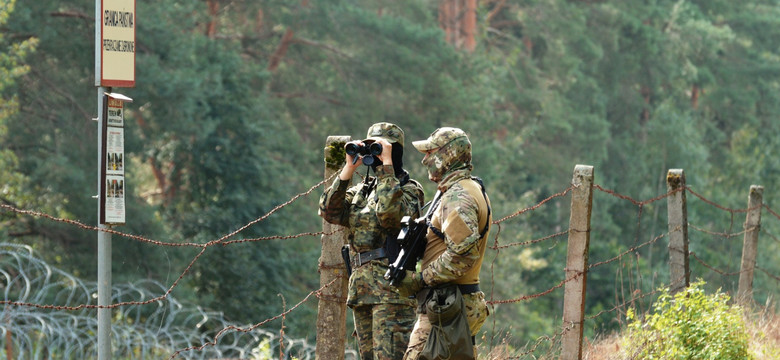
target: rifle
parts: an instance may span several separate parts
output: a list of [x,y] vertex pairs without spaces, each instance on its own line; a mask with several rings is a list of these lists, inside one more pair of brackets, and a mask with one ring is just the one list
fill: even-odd
[[396,240],[401,247],[395,262],[389,265],[389,268],[384,276],[385,280],[389,281],[391,285],[398,286],[405,276],[405,270],[415,271],[416,263],[422,258],[427,242],[426,235],[430,218],[439,198],[440,193],[438,191],[433,201],[426,205],[431,205],[428,210],[425,216],[413,220],[408,216],[404,216],[401,221],[402,227]]

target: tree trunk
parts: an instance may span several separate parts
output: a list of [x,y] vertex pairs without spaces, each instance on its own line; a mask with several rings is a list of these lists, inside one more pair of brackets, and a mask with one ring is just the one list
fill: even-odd
[[206,33],[207,37],[212,38],[216,35],[217,27],[217,17],[219,6],[218,0],[208,0],[207,3],[209,14],[210,21],[207,24],[207,28]]
[[691,105],[693,109],[697,109],[698,107],[698,101],[700,94],[700,89],[695,83],[692,87],[691,94]]
[[476,46],[476,14],[477,0],[441,0],[439,4],[439,22],[440,26],[445,32],[445,40],[454,46],[458,49],[464,49],[468,51],[473,51]]
[[293,38],[293,31],[290,29],[288,29],[283,36],[278,47],[272,55],[269,61],[268,70],[273,73],[278,67],[282,59],[285,55]]

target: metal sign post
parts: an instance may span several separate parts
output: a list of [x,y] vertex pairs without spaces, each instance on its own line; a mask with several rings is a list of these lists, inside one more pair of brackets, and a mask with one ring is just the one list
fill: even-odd
[[[117,115],[123,119],[122,103],[131,100],[119,94],[110,94],[111,87],[135,87],[135,60],[136,0],[95,0],[95,84],[98,88],[97,100],[98,144],[98,235],[97,334],[97,360],[108,360],[112,358],[111,345],[111,234],[105,231],[111,224],[125,224],[124,197],[126,186],[124,179],[124,164],[123,129],[116,126]],[[108,134],[108,127],[113,121],[112,132]],[[118,166],[121,161],[121,172]]]
[[[108,226],[98,221],[98,264],[97,303],[98,307],[97,312],[97,344],[98,360],[106,360],[111,359],[111,346],[110,342],[111,334],[111,309],[104,307],[111,304],[111,234],[103,231]],[[101,205],[103,195],[100,191],[102,182],[101,177],[102,170],[100,166],[103,158],[102,152],[103,142],[102,129],[104,126],[104,114],[103,107],[106,87],[98,87],[98,162],[98,219],[103,212]]]

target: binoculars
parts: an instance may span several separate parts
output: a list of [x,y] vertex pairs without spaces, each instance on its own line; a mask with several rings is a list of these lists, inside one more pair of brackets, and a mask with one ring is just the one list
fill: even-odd
[[358,156],[360,156],[364,165],[371,166],[378,160],[374,157],[382,153],[382,145],[373,141],[372,143],[368,144],[360,145],[356,143],[350,143],[346,144],[345,150],[347,154],[353,156],[353,160],[352,164],[355,164],[357,162]]

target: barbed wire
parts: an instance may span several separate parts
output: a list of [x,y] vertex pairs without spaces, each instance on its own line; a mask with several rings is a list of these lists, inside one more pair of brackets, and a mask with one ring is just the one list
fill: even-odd
[[271,215],[277,211],[287,206],[299,198],[303,196],[307,196],[316,189],[324,184],[328,182],[338,174],[336,172],[329,177],[319,182],[313,186],[308,190],[306,192],[300,193],[294,196],[289,200],[275,207],[264,215],[248,223],[236,230],[230,233],[225,235],[218,239],[207,243],[207,245],[214,243],[221,243],[230,238],[236,235],[246,229],[266,219]]
[[[633,246],[627,250],[622,252],[616,256],[610,259],[588,265],[589,270],[593,268],[613,262],[618,260],[629,253],[632,253],[641,248],[648,245],[656,242],[660,239],[668,235],[668,233],[664,233],[655,237],[654,238],[643,243],[638,245]],[[679,226],[672,230],[675,231],[679,231],[680,227]]]
[[[267,213],[232,232],[218,239],[201,244],[191,243],[170,244],[152,240],[141,237],[107,229],[103,229],[83,224],[73,220],[57,218],[44,213],[18,209],[9,205],[0,204],[4,208],[19,213],[33,216],[37,216],[77,226],[86,229],[99,231],[108,230],[121,236],[126,236],[158,245],[173,246],[196,246],[201,248],[200,252],[191,260],[185,269],[162,295],[145,301],[137,301],[123,302],[107,305],[98,305],[82,304],[75,306],[48,305],[25,302],[2,300],[0,304],[8,306],[15,306],[32,307],[41,309],[62,310],[73,311],[83,309],[111,309],[129,305],[144,305],[163,300],[171,293],[209,247],[219,244],[226,244],[225,240],[235,235],[253,225],[265,219],[278,210],[290,204],[299,198],[307,195],[317,188],[333,178],[336,174],[318,183],[305,192],[297,194],[287,201],[275,207]],[[250,239],[234,240],[229,243],[235,243],[275,239],[288,239],[311,235],[317,235],[326,234],[323,232],[309,232],[290,236],[273,236]]]
[[[182,303],[172,296],[151,306],[127,306],[117,309],[113,316],[112,334],[113,352],[117,357],[146,358],[161,358],[177,349],[210,342],[215,338],[212,330],[233,327],[245,328],[227,321],[221,312],[204,310],[194,304]],[[86,309],[66,312],[37,311],[33,308],[4,307],[0,323],[0,333],[4,333],[4,349],[26,358],[55,358],[78,359],[94,358],[97,323],[94,312]],[[97,284],[93,282],[83,282],[75,276],[48,264],[36,256],[31,246],[19,244],[0,243],[0,279],[0,288],[5,297],[16,296],[27,301],[37,302],[47,298],[61,299],[65,304],[93,302]],[[289,358],[314,359],[314,347],[301,339],[287,339],[281,330],[278,334],[256,327],[245,333],[221,334],[218,343],[197,354],[191,352],[186,358],[201,359],[230,358],[237,355],[241,358],[264,356],[261,345],[266,344],[268,358],[277,347]],[[155,289],[164,289],[163,285],[155,281],[146,279],[130,284],[117,284],[112,287],[112,302],[127,303],[126,298],[145,298]]]
[[298,238],[306,236],[323,236],[333,235],[336,231],[327,232],[321,231],[317,232],[307,232],[301,233],[294,235],[282,236],[284,235],[268,236],[255,238],[232,240],[221,243],[221,245],[225,246],[238,243],[253,242],[273,240],[285,240]]
[[[668,287],[663,287],[647,292],[643,293],[638,289],[632,292],[631,299],[623,302],[609,309],[605,309],[593,315],[585,316],[584,319],[587,320],[591,320],[601,316],[605,313],[613,312],[631,305],[636,302],[645,298],[656,294],[664,290],[668,290]],[[685,279],[685,274],[671,281],[672,284],[676,284],[680,283]]]
[[517,246],[524,246],[541,242],[557,237],[565,235],[571,231],[566,230],[533,240],[521,242],[512,243],[504,245],[497,245],[497,241],[493,246],[488,247],[491,249],[496,250]]
[[688,253],[691,256],[701,264],[707,268],[721,275],[725,276],[729,276],[738,275],[746,271],[746,270],[739,271],[735,272],[727,272],[720,270],[717,269],[703,261],[695,252],[692,251]]
[[756,265],[756,269],[758,269],[765,273],[767,276],[779,282],[780,282],[780,276],[774,275],[769,273],[769,271],[763,268]]
[[603,192],[624,200],[626,200],[640,207],[663,199],[672,195],[676,193],[684,190],[684,188],[678,188],[670,191],[666,193],[653,198],[647,200],[641,201],[636,200],[629,196],[618,193],[616,191],[603,188],[603,187],[597,184],[594,184],[593,187]]
[[173,353],[169,359],[173,359],[183,352],[194,350],[200,351],[209,346],[216,346],[220,338],[229,331],[233,331],[245,333],[251,332],[251,331],[272,321],[282,318],[299,307],[309,299],[313,295],[320,296],[322,291],[336,282],[340,278],[334,278],[333,280],[316,290],[309,292],[307,296],[291,308],[275,316],[246,328],[232,325],[225,327],[216,334],[213,341],[205,343],[199,346],[194,346],[179,350]]
[[[236,230],[217,239],[204,243],[182,242],[184,243],[169,243],[151,239],[141,236],[123,232],[110,228],[98,228],[100,227],[85,224],[76,220],[58,218],[42,212],[37,211],[20,209],[10,205],[0,203],[0,208],[5,209],[6,211],[34,217],[44,218],[56,222],[64,223],[78,227],[82,229],[97,232],[101,231],[126,238],[160,246],[179,247],[197,247],[210,246],[221,243],[252,226],[266,219],[274,213],[296,201],[300,197],[307,196],[316,189],[331,180],[336,174],[330,175],[330,177],[319,182],[306,191],[293,196],[290,200],[278,205],[265,214],[240,227]],[[288,239],[307,235],[319,235],[323,233],[305,233],[298,236],[281,236],[231,241],[231,243],[277,239]]]
[[507,220],[525,213],[529,211],[533,211],[551,200],[555,198],[564,196],[568,194],[572,190],[575,188],[572,184],[571,186],[561,192],[554,194],[550,196],[533,206],[522,209],[516,212],[498,220],[494,220],[492,224],[498,224]]
[[754,226],[746,229],[742,231],[736,233],[732,233],[718,232],[707,230],[700,228],[690,223],[688,223],[689,228],[711,235],[715,236],[719,236],[725,238],[729,238],[741,235],[743,235],[748,232],[760,229],[760,226]]
[[770,232],[766,230],[766,228],[761,229],[763,230],[762,233],[768,236],[773,240],[778,243],[780,243],[780,239],[776,236]]
[[498,304],[504,304],[515,303],[536,298],[547,295],[553,292],[553,291],[562,287],[568,282],[576,279],[584,274],[584,272],[577,272],[569,278],[565,278],[556,285],[542,292],[530,295],[522,296],[518,298],[502,300],[493,300],[487,301],[488,305],[494,306]]
[[591,320],[601,316],[605,313],[613,312],[631,305],[637,301],[649,296],[657,294],[660,290],[655,290],[636,296],[636,294],[640,292],[638,290],[632,293],[632,297],[631,300],[623,302],[623,303],[616,305],[612,308],[603,310],[593,315],[585,316],[585,320]]
[[[295,235],[268,236],[245,239],[230,239],[250,227],[262,221],[299,198],[310,194],[316,189],[332,179],[335,174],[277,206],[262,216],[217,239],[203,243],[186,242],[180,243],[166,243],[114,230],[95,227],[74,220],[62,219],[40,212],[19,209],[5,204],[0,204],[1,209],[19,214],[49,219],[92,231],[103,231],[135,240],[160,246],[185,247],[196,247],[201,249],[174,282],[159,296],[147,300],[121,301],[105,306],[92,305],[87,302],[75,306],[69,305],[47,305],[32,301],[0,301],[4,305],[14,307],[26,307],[49,310],[79,311],[84,309],[115,308],[147,305],[172,300],[168,297],[174,289],[191,270],[193,266],[205,253],[209,247],[219,244],[225,246],[239,243],[299,238],[307,236],[332,235],[335,231],[329,232],[321,231],[300,233]],[[639,207],[636,239],[635,244],[612,258],[588,265],[585,272],[576,271],[571,277],[566,277],[557,284],[542,292],[504,300],[491,300],[487,302],[490,306],[514,303],[543,297],[562,287],[568,282],[587,274],[591,269],[617,261],[632,253],[659,240],[674,231],[679,231],[680,227],[660,235],[640,244],[639,239],[643,206],[661,200],[678,192],[687,190],[705,202],[733,214],[756,209],[733,209],[721,206],[695,192],[687,187],[676,189],[650,199],[641,201],[594,184],[594,188],[610,195],[630,202]],[[247,327],[233,325],[225,326],[210,340],[178,350],[171,355],[171,359],[186,352],[199,351],[215,346],[230,333],[249,333],[271,321],[280,319],[284,322],[285,317],[304,303],[313,295],[322,300],[343,303],[347,301],[344,297],[322,293],[325,289],[344,276],[339,275],[334,279],[317,290],[311,291],[306,297],[290,309],[285,309],[281,314]],[[555,233],[531,240],[499,245],[499,238],[502,223],[508,220],[536,209],[556,198],[565,196],[574,189],[574,184],[564,190],[548,197],[534,205],[520,210],[493,222],[498,225],[494,245],[489,248],[496,250],[496,259],[501,249],[535,244],[571,233],[578,230],[571,229]],[[604,310],[586,319],[590,320],[609,312],[616,311],[657,292],[641,293],[637,288],[630,299],[610,309]],[[544,336],[538,339],[530,351],[519,356],[534,353],[539,345],[546,341],[552,343],[570,328],[566,327],[551,337]],[[720,233],[706,230],[687,224],[694,229],[708,234],[730,238],[756,229],[756,226],[737,233]],[[714,269],[691,252],[689,253],[704,266],[723,275],[735,275],[742,272],[728,273]],[[284,324],[278,336],[280,355],[284,346]],[[340,268],[341,265],[326,266],[321,264],[320,269]],[[758,268],[772,278],[780,280],[763,268]],[[764,205],[771,214],[780,219],[777,213]],[[491,264],[491,278],[494,271]]]
[[552,337],[548,336],[543,336],[536,339],[533,346],[529,349],[517,354],[511,356],[506,359],[519,359],[525,356],[536,353],[537,349],[542,343],[547,342],[550,344],[549,350],[547,351],[547,355],[551,354],[554,348],[555,348],[555,344],[560,343],[560,339],[568,332],[574,328],[574,322],[569,322],[558,332],[554,333]]
[[779,214],[769,207],[768,205],[764,204],[763,203],[763,207],[771,214],[775,217],[775,218],[780,219],[780,214]]
[[739,209],[729,208],[718,204],[713,201],[706,198],[689,187],[686,186],[686,190],[706,203],[712,206],[725,211],[732,213],[745,213],[749,211],[754,210],[761,207],[763,205],[757,205],[753,207],[749,208],[743,208]]
[[130,305],[144,305],[149,304],[166,299],[168,296],[178,284],[181,279],[189,272],[196,261],[203,255],[207,248],[205,245],[202,249],[188,265],[184,271],[165,292],[163,295],[144,301],[129,301],[116,303],[108,305],[99,305],[81,304],[77,306],[45,305],[33,303],[4,300],[0,301],[0,304],[8,306],[33,307],[34,308],[52,310],[61,310],[74,311],[84,309],[112,309]]
[[[661,200],[679,192],[686,190],[688,188],[679,188],[647,200],[640,201],[614,191],[606,189],[595,183],[594,188],[618,198],[626,200],[639,207],[637,228],[641,227],[642,208],[646,205]],[[673,232],[682,230],[682,226],[678,226],[668,232],[657,236],[643,243],[632,246],[618,255],[609,259],[588,265],[588,272],[592,269],[619,260],[629,254],[635,253],[640,249],[656,242]],[[582,272],[560,282],[547,290],[534,294],[506,300],[491,300],[487,303],[492,306],[499,304],[513,303],[545,296],[560,288],[567,282],[573,280],[582,274]],[[589,320],[600,316],[607,312],[612,312],[629,305],[644,298],[657,294],[659,290],[655,290],[643,293],[638,289],[633,292],[632,298],[609,309],[603,310],[598,313],[587,318]],[[537,243],[569,233],[572,230],[568,230],[542,237],[537,239],[503,245],[499,245],[498,233],[494,243],[490,248],[498,251],[514,246],[524,246]],[[555,197],[563,195],[572,189],[571,187],[561,193],[557,194],[530,208],[524,209],[511,216],[515,216],[537,208],[543,203]],[[737,236],[756,229],[755,226],[735,234],[723,233],[709,233],[726,237]],[[753,209],[735,209],[719,206],[719,208],[732,212],[745,212]],[[493,223],[499,223],[499,234],[501,229],[500,222],[509,218],[509,216]],[[694,194],[700,199],[707,200],[699,194]],[[706,232],[708,231],[695,227],[696,230]],[[637,241],[639,236],[639,231],[637,231]],[[491,278],[493,271],[491,266]],[[638,296],[635,294],[643,294]]]

